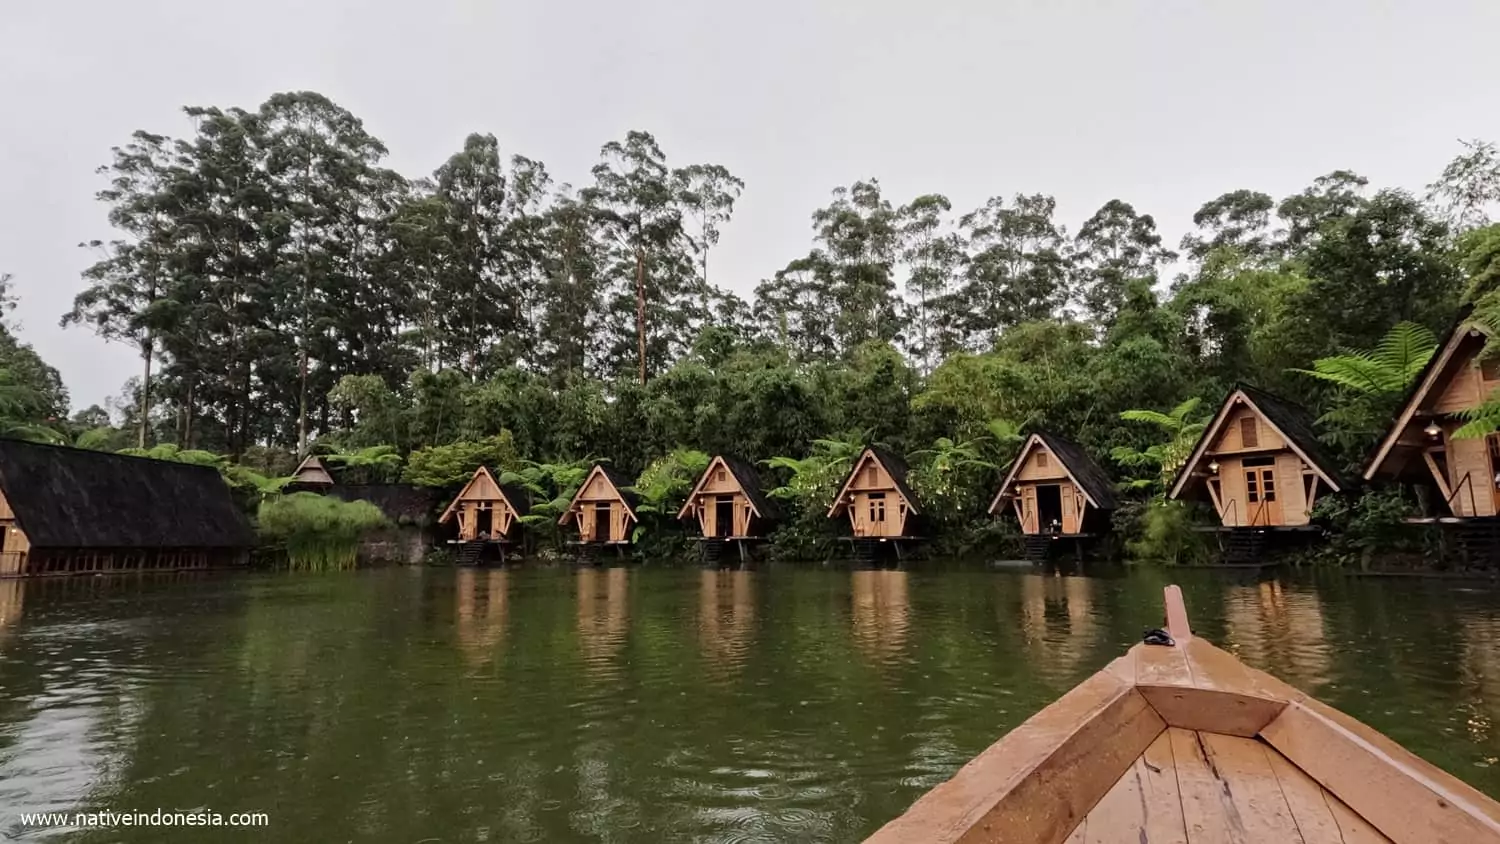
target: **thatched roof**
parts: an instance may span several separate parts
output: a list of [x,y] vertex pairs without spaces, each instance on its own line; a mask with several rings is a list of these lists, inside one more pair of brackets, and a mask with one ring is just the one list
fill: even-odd
[[0,439],[0,488],[33,548],[243,548],[255,545],[255,536],[244,514],[235,505],[227,486],[215,468],[139,457]]
[[433,522],[435,512],[442,502],[442,491],[438,489],[407,484],[337,484],[327,489],[326,495],[346,501],[366,501],[376,506],[393,522],[403,522],[423,524]]

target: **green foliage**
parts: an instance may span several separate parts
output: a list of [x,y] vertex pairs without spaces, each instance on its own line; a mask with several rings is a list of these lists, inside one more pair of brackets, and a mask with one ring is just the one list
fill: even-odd
[[411,452],[403,476],[404,482],[423,486],[446,487],[463,483],[481,466],[497,467],[502,471],[521,465],[512,437],[508,431],[476,441],[458,441],[447,445],[431,446]]
[[290,495],[270,498],[261,503],[258,513],[259,530],[264,538],[285,548],[288,561],[293,569],[319,571],[353,568],[356,563],[360,539],[369,532],[387,526],[388,521],[377,507],[365,501],[348,502],[311,493],[295,493]]
[[393,445],[378,445],[356,449],[337,449],[322,456],[324,460],[342,470],[341,481],[348,483],[391,483],[400,476],[404,460]]
[[1111,453],[1112,458],[1123,467],[1134,470],[1135,477],[1126,483],[1133,488],[1152,488],[1158,496],[1163,495],[1178,471],[1188,458],[1207,425],[1208,419],[1201,399],[1194,397],[1183,401],[1167,413],[1140,409],[1122,411],[1119,415],[1122,420],[1150,425],[1165,439],[1142,449],[1125,446],[1116,447]]
[[1153,500],[1149,502],[1131,502],[1116,514],[1117,526],[1124,535],[1132,537],[1127,543],[1127,552],[1131,558],[1139,561],[1171,565],[1200,563],[1208,560],[1212,550],[1206,534],[1193,530],[1197,523],[1190,506],[1180,501]]
[[1318,556],[1341,565],[1355,563],[1362,569],[1368,569],[1375,554],[1419,553],[1421,549],[1414,539],[1411,531],[1405,529],[1404,521],[1413,511],[1412,503],[1405,498],[1399,489],[1365,489],[1357,495],[1326,495],[1319,498],[1313,509],[1313,519],[1325,525],[1330,533],[1330,541]]
[[1384,431],[1410,387],[1437,350],[1437,338],[1429,328],[1410,322],[1400,322],[1384,335],[1372,351],[1352,351],[1315,360],[1312,370],[1296,369],[1291,371],[1331,384],[1336,388],[1327,410],[1318,420],[1325,430],[1325,439],[1353,453]]

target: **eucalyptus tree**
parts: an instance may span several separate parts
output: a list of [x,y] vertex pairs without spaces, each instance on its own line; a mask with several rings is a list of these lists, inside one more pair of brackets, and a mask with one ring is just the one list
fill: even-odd
[[1069,298],[1070,257],[1065,229],[1053,219],[1057,202],[1050,195],[1017,195],[1008,206],[1003,197],[993,197],[982,207],[959,218],[968,253],[963,302],[968,345],[988,349],[1005,329],[1025,322],[1062,316]]
[[1428,186],[1427,200],[1440,209],[1454,228],[1461,231],[1482,227],[1492,221],[1490,214],[1500,206],[1500,150],[1494,142],[1477,140],[1459,141],[1465,149],[1445,167],[1438,179]]
[[1275,203],[1268,194],[1242,189],[1226,193],[1202,205],[1194,214],[1193,221],[1198,230],[1183,237],[1182,248],[1193,260],[1203,261],[1212,251],[1231,249],[1250,259],[1267,259],[1273,257],[1277,250],[1274,234],[1271,230],[1271,216]]
[[1280,244],[1287,255],[1295,256],[1316,243],[1325,227],[1360,210],[1369,202],[1362,194],[1369,180],[1348,170],[1337,170],[1316,179],[1310,187],[1299,193],[1284,199],[1277,206],[1277,215],[1286,228],[1281,234]]
[[915,357],[924,373],[931,371],[942,357],[960,348],[957,326],[952,318],[952,309],[943,305],[955,292],[963,258],[962,243],[956,232],[950,230],[945,216],[952,211],[951,202],[942,194],[927,194],[914,199],[897,211],[902,260],[909,269],[905,287],[908,298],[909,327],[905,347]]
[[152,373],[161,310],[157,306],[172,281],[167,265],[174,242],[174,228],[179,214],[171,184],[180,177],[169,137],[137,130],[126,145],[112,148],[112,162],[96,171],[109,178],[109,186],[96,194],[96,199],[109,205],[109,222],[127,236],[105,244],[97,239],[80,245],[101,252],[102,257],[82,273],[88,286],[76,296],[71,310],[62,316],[61,325],[86,324],[108,340],[123,340],[135,346],[142,360],[142,405],[137,437],[137,447],[145,448],[148,444]]
[[1109,330],[1124,303],[1130,282],[1140,279],[1155,281],[1162,266],[1176,260],[1177,254],[1163,247],[1153,216],[1138,214],[1132,205],[1118,199],[1112,199],[1095,212],[1080,228],[1074,240],[1074,267],[1077,278],[1076,289],[1085,314],[1101,329]]
[[835,307],[833,325],[840,352],[846,354],[869,341],[893,341],[899,337],[898,300],[894,272],[900,246],[896,210],[883,196],[878,180],[871,179],[833,190],[831,204],[813,212],[816,251],[821,257],[821,268],[830,286]]
[[282,301],[277,328],[295,336],[297,352],[296,435],[299,453],[305,453],[309,442],[312,362],[319,361],[321,397],[333,386],[337,357],[342,353],[337,302],[341,288],[352,283],[346,272],[352,263],[349,253],[359,245],[345,238],[345,218],[352,193],[359,191],[375,166],[387,153],[383,144],[366,131],[360,119],[322,95],[309,91],[275,94],[258,108],[259,140],[263,143],[265,172],[277,208],[272,220],[274,242],[280,254],[271,271],[277,280],[275,293]]

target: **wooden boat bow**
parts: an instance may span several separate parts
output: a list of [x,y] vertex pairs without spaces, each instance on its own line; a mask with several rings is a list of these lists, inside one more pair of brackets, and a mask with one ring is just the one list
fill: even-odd
[[1500,805],[1369,727],[1192,635],[1181,591],[1175,584],[1165,589],[1165,624],[1173,645],[1138,645],[1006,735],[868,839],[876,844],[903,842],[1003,842],[1007,844],[1263,844],[1350,844],[1370,842],[1405,844],[1500,844]]

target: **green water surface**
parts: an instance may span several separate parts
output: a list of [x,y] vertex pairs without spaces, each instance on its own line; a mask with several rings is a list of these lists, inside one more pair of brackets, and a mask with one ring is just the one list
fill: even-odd
[[[1413,579],[1263,580],[1215,573],[1150,571],[1073,577],[926,563],[907,572],[794,567],[736,571],[655,568],[478,570],[392,569],[337,575],[241,575],[0,582],[0,839],[87,841],[467,842],[582,841],[853,841],[876,829],[990,743],[1128,647],[1161,618],[1161,586],[1183,584],[1196,632],[1363,720],[1491,795],[1500,796],[1500,591]],[[18,816],[29,811],[153,811],[269,812],[273,825],[263,830],[26,829]]]

